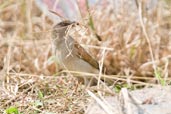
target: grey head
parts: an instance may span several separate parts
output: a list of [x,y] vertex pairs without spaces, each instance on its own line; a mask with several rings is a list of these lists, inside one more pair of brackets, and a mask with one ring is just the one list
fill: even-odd
[[77,22],[67,21],[69,20],[60,22],[53,27],[53,34],[55,37],[55,34],[62,35],[63,33],[63,35],[68,32],[69,31],[67,31],[69,27],[73,27],[76,23]]
[[76,26],[74,25],[78,23],[74,22],[66,20],[67,21],[63,21],[58,23],[53,27],[52,34],[52,39],[54,43],[54,44],[58,44],[62,42],[64,41],[62,40],[66,40],[63,38],[65,38],[70,27],[73,28],[71,27]]
[[52,34],[51,38],[52,36],[52,41],[53,45],[56,49],[57,48],[65,47],[62,45],[66,45],[66,42],[69,46],[70,43],[74,42],[72,36],[71,38],[68,34],[68,30],[69,30],[77,24],[78,24],[78,23],[70,21],[63,21],[58,23],[53,27]]

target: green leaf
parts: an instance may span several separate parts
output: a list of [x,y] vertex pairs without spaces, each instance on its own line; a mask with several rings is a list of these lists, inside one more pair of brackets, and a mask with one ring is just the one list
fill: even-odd
[[38,97],[41,99],[45,98],[44,97],[43,93],[40,91],[38,91]]
[[18,109],[15,107],[11,107],[7,109],[6,108],[6,113],[9,114],[19,114]]
[[162,77],[161,69],[157,68],[154,73],[156,78],[157,78],[162,86],[164,86],[166,83]]
[[132,46],[130,50],[130,56],[132,60],[134,58],[132,58],[135,54],[136,49],[135,46]]

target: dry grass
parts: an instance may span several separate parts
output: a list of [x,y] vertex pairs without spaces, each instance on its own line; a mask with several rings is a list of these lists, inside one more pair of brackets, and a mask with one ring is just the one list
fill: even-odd
[[[84,113],[84,109],[90,98],[85,90],[85,87],[78,82],[77,79],[69,74],[57,72],[59,70],[55,65],[53,61],[49,59],[52,55],[51,42],[50,40],[51,36],[52,22],[35,6],[34,2],[28,1],[15,1],[11,0],[5,1],[0,1],[0,71],[1,86],[0,91],[0,113],[2,113],[11,106],[14,106],[18,108],[20,112],[27,113],[43,113],[47,112],[60,113]],[[111,87],[104,84],[105,91],[103,88],[90,88],[90,90],[100,91],[107,94],[114,93],[113,89],[117,83],[120,84],[126,84],[130,86],[134,85],[135,86],[154,86],[158,84],[166,85],[170,84],[171,70],[171,12],[170,6],[163,1],[159,1],[157,7],[147,11],[145,2],[142,2],[136,10],[132,11],[127,11],[127,8],[123,7],[116,13],[114,7],[108,4],[106,5],[95,7],[89,11],[93,18],[93,22],[95,29],[93,33],[92,29],[88,26],[88,16],[83,17],[84,24],[78,32],[73,34],[78,41],[99,60],[101,64],[105,64],[108,69],[107,73],[112,75],[99,75],[106,78],[106,82],[110,83]],[[95,32],[103,39],[99,42],[94,34]],[[94,74],[83,74],[91,76]],[[57,73],[60,76],[53,76]]]

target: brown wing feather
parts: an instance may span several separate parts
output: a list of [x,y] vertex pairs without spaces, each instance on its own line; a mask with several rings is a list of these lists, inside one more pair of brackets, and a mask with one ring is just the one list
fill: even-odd
[[77,56],[81,58],[85,61],[89,63],[91,65],[97,69],[99,69],[99,63],[93,58],[91,58],[93,57],[89,55],[84,48],[80,46],[76,41],[74,45],[76,49],[77,51],[78,49],[77,53],[78,51],[78,55]]

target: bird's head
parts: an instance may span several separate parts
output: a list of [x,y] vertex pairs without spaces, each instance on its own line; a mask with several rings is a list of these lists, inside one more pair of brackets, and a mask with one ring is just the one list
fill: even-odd
[[66,21],[59,22],[59,23],[55,25],[53,29],[57,31],[62,32],[60,31],[66,32],[66,30],[75,26],[76,25],[78,25],[78,23],[74,21],[70,21],[66,20]]
[[53,40],[55,38],[56,40],[57,36],[60,37],[61,37],[67,34],[68,30],[71,29],[71,28],[77,26],[75,25],[80,25],[78,23],[74,21],[70,21],[66,20],[67,21],[63,21],[58,23],[53,27],[52,36]]

